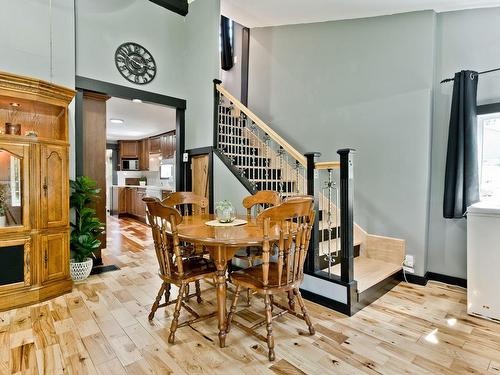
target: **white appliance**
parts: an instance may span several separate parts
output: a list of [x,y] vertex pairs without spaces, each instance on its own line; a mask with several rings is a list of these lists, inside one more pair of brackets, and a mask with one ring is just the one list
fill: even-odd
[[126,160],[122,160],[122,170],[125,171],[135,171],[139,170],[139,163],[138,159],[124,159]]
[[499,289],[500,277],[500,202],[495,206],[490,203],[481,202],[468,207],[467,224],[467,298],[468,313],[500,321],[500,293]]

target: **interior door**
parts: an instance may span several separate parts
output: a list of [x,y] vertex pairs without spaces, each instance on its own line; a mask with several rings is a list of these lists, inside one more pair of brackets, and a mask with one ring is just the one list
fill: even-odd
[[68,193],[69,189],[68,164],[66,146],[50,145],[42,145],[41,154],[42,163],[41,168],[41,176],[42,190],[41,194],[42,208],[42,224],[44,228],[59,227],[67,226],[69,217],[69,200]]
[[203,154],[201,155],[195,155],[191,156],[191,191],[198,195],[206,197],[210,202],[209,195],[210,194],[209,187],[209,154]]

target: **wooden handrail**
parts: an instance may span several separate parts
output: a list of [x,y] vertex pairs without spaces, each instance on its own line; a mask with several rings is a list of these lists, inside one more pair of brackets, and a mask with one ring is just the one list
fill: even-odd
[[303,166],[307,168],[307,158],[294,148],[265,123],[256,115],[249,109],[245,106],[237,99],[232,95],[220,84],[216,84],[216,89],[222,94],[237,108],[244,113],[249,118],[260,128],[272,139],[277,143],[288,153]]
[[328,162],[316,162],[315,165],[315,169],[322,170],[335,169],[339,169],[340,167],[340,162],[336,161],[332,161]]

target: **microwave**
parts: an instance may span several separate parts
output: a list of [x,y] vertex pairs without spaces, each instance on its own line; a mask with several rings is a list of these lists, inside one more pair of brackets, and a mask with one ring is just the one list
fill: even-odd
[[139,163],[138,159],[130,159],[126,160],[122,160],[122,170],[125,171],[134,171],[139,170]]

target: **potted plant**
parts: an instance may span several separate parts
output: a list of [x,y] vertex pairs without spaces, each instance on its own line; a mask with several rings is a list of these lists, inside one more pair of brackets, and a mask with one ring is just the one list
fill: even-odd
[[104,233],[105,228],[104,224],[96,216],[96,211],[90,207],[97,198],[101,190],[97,185],[95,181],[85,176],[81,176],[70,182],[71,191],[70,202],[70,207],[74,209],[74,219],[71,225],[71,229],[70,245],[72,257],[70,261],[70,271],[73,281],[85,280],[90,274],[93,264],[94,251],[98,249],[102,242],[97,238]]
[[217,202],[215,206],[216,216],[217,220],[222,223],[230,223],[234,221],[236,217],[236,212],[231,202],[227,200],[224,200]]
[[139,185],[142,186],[146,186],[147,180],[148,179],[144,176],[141,176],[139,179]]
[[5,227],[6,225],[6,211],[7,191],[7,186],[3,184],[0,184],[0,227]]

